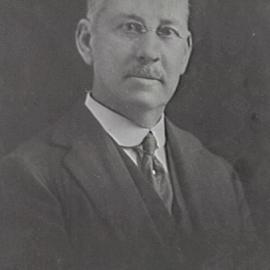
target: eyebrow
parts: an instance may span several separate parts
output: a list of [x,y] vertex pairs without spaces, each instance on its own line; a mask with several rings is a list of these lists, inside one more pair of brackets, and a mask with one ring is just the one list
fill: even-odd
[[[145,24],[145,20],[141,17],[135,14],[132,14],[120,13],[120,17],[126,18],[128,19],[132,19],[140,22],[144,24]],[[161,19],[160,24],[163,25],[180,25],[178,26],[183,27],[183,23],[182,23],[176,19],[171,19],[173,20],[167,19]]]
[[124,18],[136,20],[136,21],[140,21],[141,23],[145,24],[145,20],[141,17],[135,14],[132,14],[120,13],[120,16]]
[[175,19],[173,20],[166,19],[162,19],[161,22],[161,24],[170,25],[180,25],[180,26],[183,24],[179,23],[181,22]]

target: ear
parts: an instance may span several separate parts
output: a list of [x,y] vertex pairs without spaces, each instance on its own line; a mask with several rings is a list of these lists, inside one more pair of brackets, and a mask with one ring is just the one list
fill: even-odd
[[91,65],[92,63],[92,49],[90,44],[91,36],[91,22],[87,19],[81,19],[78,24],[76,30],[75,34],[76,46],[80,54],[84,61],[87,65]]
[[182,64],[180,75],[184,74],[187,68],[191,54],[193,45],[192,44],[192,36],[190,32],[186,38],[186,46],[185,50],[186,50],[184,58]]

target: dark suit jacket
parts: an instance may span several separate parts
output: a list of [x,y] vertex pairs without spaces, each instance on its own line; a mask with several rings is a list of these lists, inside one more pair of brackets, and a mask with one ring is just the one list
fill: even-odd
[[[188,212],[182,214],[182,219],[191,220],[188,226],[175,224],[179,235],[169,237],[171,224],[170,217],[161,211],[159,215],[155,215],[158,206],[150,203],[148,197],[143,198],[126,164],[118,147],[104,131],[81,102],[54,126],[41,135],[22,146],[3,160],[1,164],[0,177],[0,270],[17,270],[96,269],[116,270],[129,269],[234,269],[234,253],[242,251],[243,239],[250,238],[253,232],[241,187],[236,177],[233,176],[230,166],[220,158],[210,153],[190,134],[177,128],[167,119],[166,126],[171,158],[178,178],[178,183]],[[174,243],[177,237],[180,246]],[[177,203],[181,204],[180,200],[176,199]]]

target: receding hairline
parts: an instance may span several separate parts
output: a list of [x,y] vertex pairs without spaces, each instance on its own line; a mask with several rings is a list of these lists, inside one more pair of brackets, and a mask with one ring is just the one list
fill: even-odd
[[[93,19],[93,15],[94,16],[101,11],[104,7],[104,2],[108,1],[110,0],[86,0],[86,3],[87,17]],[[188,0],[180,0],[185,2],[186,12],[186,18],[188,22],[190,10],[189,4],[190,6],[190,1]]]
[[109,1],[107,0],[86,0],[86,6],[87,16],[90,17],[91,17],[102,9],[105,1]]

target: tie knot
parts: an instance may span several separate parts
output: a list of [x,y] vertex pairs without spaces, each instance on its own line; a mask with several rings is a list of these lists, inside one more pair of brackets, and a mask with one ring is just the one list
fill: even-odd
[[142,148],[146,155],[147,154],[153,156],[155,151],[158,147],[157,142],[154,136],[151,131],[146,135],[146,136],[142,142]]

